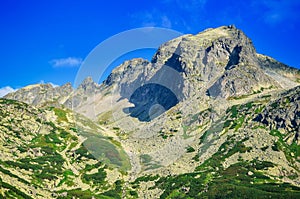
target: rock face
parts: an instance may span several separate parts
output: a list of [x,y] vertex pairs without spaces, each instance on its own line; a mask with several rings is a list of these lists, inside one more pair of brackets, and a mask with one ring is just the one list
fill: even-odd
[[87,77],[79,86],[77,90],[77,92],[81,92],[82,96],[83,95],[89,96],[99,92],[100,90],[100,88],[98,84],[94,82],[92,78],[91,77]]
[[170,90],[165,87],[158,84],[147,84],[143,86],[142,86],[135,90],[135,91],[130,97],[129,102],[133,103],[135,107],[132,107],[128,108],[128,111],[132,117],[136,117],[141,121],[149,121],[163,113],[167,110],[174,106],[178,103],[178,100],[176,96]]
[[112,73],[103,83],[107,89],[111,89],[114,94],[121,96],[121,99],[128,99],[128,101],[134,105],[134,107],[126,108],[125,112],[130,114],[132,117],[136,117],[141,121],[148,121],[158,116],[162,113],[174,106],[183,98],[182,94],[184,85],[182,76],[176,71],[170,67],[164,65],[159,67],[157,67],[155,63],[151,63],[146,60],[140,59],[133,59],[125,62],[119,67],[115,69]]
[[101,90],[101,89],[100,85],[99,85],[93,81],[91,77],[87,77],[78,87],[78,88],[71,93],[70,93],[68,97],[64,102],[64,103],[62,104],[71,109],[75,109],[79,106],[84,102],[86,101],[88,97],[93,97],[97,92],[98,94]]
[[248,95],[261,88],[269,88],[270,86],[281,87],[274,80],[266,75],[260,66],[255,49],[250,39],[241,31],[232,26],[228,27],[222,27],[215,29],[210,29],[196,35],[187,35],[166,44],[162,46],[153,58],[153,63],[164,64],[173,68],[183,74],[185,87],[187,88],[184,92],[184,96],[189,97],[197,92],[204,86],[208,87],[208,91],[209,95],[215,97],[219,96],[224,98]]
[[63,103],[65,98],[69,96],[71,92],[72,93],[73,89],[70,83],[68,83],[60,87],[54,87],[50,84],[41,84],[31,85],[20,89],[13,93],[11,93],[5,96],[5,98],[12,99],[25,102],[26,103],[36,105],[40,105],[46,102],[52,101],[55,102]]
[[296,84],[300,82],[300,71],[294,68],[288,66],[275,60],[272,58],[265,55],[257,54],[258,60],[261,67],[265,72],[267,74],[277,81],[283,88],[288,89],[292,88],[298,85]]
[[280,95],[279,99],[270,102],[264,110],[254,120],[262,123],[267,126],[271,129],[277,129],[284,132],[289,135],[290,141],[296,141],[300,145],[300,139],[299,135],[300,131],[300,86],[292,89]]

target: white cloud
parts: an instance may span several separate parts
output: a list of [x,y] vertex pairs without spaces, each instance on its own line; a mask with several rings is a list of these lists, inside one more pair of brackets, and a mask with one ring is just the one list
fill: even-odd
[[0,88],[0,97],[2,97],[9,93],[16,91],[17,90],[10,87],[11,86],[8,86]]
[[70,57],[66,57],[68,58],[55,59],[51,60],[50,63],[54,67],[76,67],[80,66],[80,65],[82,62],[82,58]]

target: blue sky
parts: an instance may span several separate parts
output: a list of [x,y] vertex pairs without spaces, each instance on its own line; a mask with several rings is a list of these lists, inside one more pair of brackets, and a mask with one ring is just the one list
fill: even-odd
[[[195,34],[207,28],[233,24],[244,31],[252,40],[258,52],[269,55],[282,62],[295,67],[300,67],[299,47],[300,43],[299,35],[300,29],[300,0],[258,0],[242,1],[230,0],[226,1],[212,0],[187,0],[183,1],[175,0],[130,1],[64,0],[45,0],[41,1],[27,0],[0,1],[0,22],[1,26],[0,37],[1,49],[0,47],[1,69],[0,88],[1,92],[22,87],[31,84],[42,82],[50,82],[59,85],[69,82],[73,83],[81,63],[93,48],[106,39],[116,34],[130,29],[151,26],[169,28],[184,33],[190,33]],[[134,53],[127,57],[134,56],[144,57],[150,59],[152,51]]]

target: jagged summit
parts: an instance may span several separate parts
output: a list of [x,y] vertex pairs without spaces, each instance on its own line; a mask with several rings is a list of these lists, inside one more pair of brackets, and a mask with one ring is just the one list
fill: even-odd
[[[222,27],[207,30],[196,35],[186,35],[178,39],[176,39],[164,45],[159,49],[154,58],[154,62],[163,63],[174,68],[178,71],[184,73],[186,79],[196,79],[197,81],[188,87],[198,90],[200,84],[197,82],[206,82],[206,85],[214,84],[211,88],[207,88],[211,96],[231,97],[235,97],[253,92],[261,87],[269,87],[272,85],[275,87],[280,87],[276,82],[265,75],[258,62],[256,51],[250,39],[240,30],[233,27],[223,26]],[[193,95],[196,91],[190,90],[189,92]],[[246,73],[251,75],[245,76]]]
[[[131,74],[139,74],[149,63],[149,61],[142,58],[137,58],[130,60],[126,61],[119,66],[115,68],[109,76],[105,79],[103,83],[106,85],[111,86],[112,84],[120,82],[121,80],[125,78],[128,80],[130,75]],[[133,80],[131,76],[131,80]]]
[[82,90],[86,95],[90,95],[98,91],[99,91],[100,87],[92,78],[93,77],[88,77],[78,86],[77,90]]
[[234,38],[238,40],[244,37],[247,37],[242,30],[241,30],[237,28],[233,25],[228,25],[230,26],[223,26],[215,28],[210,28],[198,33],[199,34],[193,35],[188,35],[193,37],[199,41],[203,41],[204,39],[212,41],[216,40],[220,38],[226,38],[230,39]]
[[93,77],[88,76],[90,77],[86,77],[81,84],[81,85],[85,85],[89,84],[94,83],[94,82],[92,78]]
[[62,86],[58,87],[60,86],[55,87],[51,84],[47,83],[49,84],[40,84],[30,85],[20,89],[12,93],[7,94],[4,98],[7,98],[16,100],[35,105],[40,105],[46,102],[52,101],[56,101],[60,103],[63,103],[64,98],[68,97],[73,90],[71,83],[67,83]]

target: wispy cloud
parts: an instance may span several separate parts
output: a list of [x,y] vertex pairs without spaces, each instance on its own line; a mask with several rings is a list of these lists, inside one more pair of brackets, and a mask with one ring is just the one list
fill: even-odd
[[50,63],[53,67],[76,67],[80,66],[80,65],[82,62],[82,58],[70,57],[66,57],[68,58],[55,59],[51,60]]
[[300,1],[298,0],[286,0],[282,1],[274,0],[264,0],[262,1],[254,0],[252,4],[255,6],[262,6],[266,8],[265,12],[263,14],[262,12],[263,19],[267,24],[272,25],[277,25],[287,20],[298,20],[299,18],[299,13],[298,9],[300,5]]
[[0,97],[2,97],[9,93],[16,91],[16,89],[14,89],[11,87],[9,86],[4,87],[0,88]]
[[179,0],[163,0],[160,2],[160,6],[152,9],[141,10],[135,13],[131,14],[132,21],[133,25],[146,27],[147,26],[152,26],[168,28],[173,28],[180,31],[186,32],[190,32],[192,28],[196,24],[202,23],[203,14],[207,1],[208,0],[187,0],[183,1]]
[[140,25],[144,27],[150,27],[154,26],[168,28],[172,28],[172,23],[168,16],[163,12],[157,9],[153,9],[151,10],[146,10],[139,12],[131,14],[131,18],[133,19],[133,23],[137,24],[135,25]]
[[162,27],[168,28],[172,28],[172,23],[168,17],[166,16],[162,16],[161,18],[162,20],[161,25],[162,23]]
[[[176,3],[178,7],[184,10],[189,12],[190,11],[198,10],[204,8],[204,7],[207,2],[207,0],[187,0],[183,1],[179,0],[176,0]],[[169,1],[169,3],[174,3],[174,1]]]

